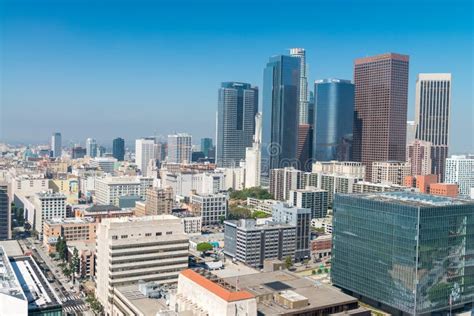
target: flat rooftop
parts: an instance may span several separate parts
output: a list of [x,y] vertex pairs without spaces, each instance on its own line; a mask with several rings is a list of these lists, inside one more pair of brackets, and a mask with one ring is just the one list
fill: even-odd
[[169,309],[166,305],[164,301],[160,299],[149,298],[142,293],[138,287],[138,283],[133,285],[123,286],[115,288],[116,295],[124,297],[127,300],[138,310],[145,316],[156,316],[159,311],[165,311]]
[[4,251],[8,256],[9,257],[23,256],[25,254],[24,253],[17,240],[3,240],[1,241],[0,242],[0,247],[3,247]]
[[[355,198],[378,201],[391,203],[394,204],[407,205],[415,207],[431,207],[435,206],[439,207],[457,205],[474,205],[474,200],[470,200],[440,196],[436,196],[432,195],[405,191],[399,192],[393,192],[375,193],[352,195]],[[346,193],[342,195],[348,196]]]
[[75,224],[87,224],[94,223],[94,219],[85,217],[83,218],[77,217],[73,217],[75,218],[55,218],[47,220],[45,222],[51,225],[58,224],[56,225]]
[[24,294],[20,283],[17,277],[14,272],[13,268],[8,257],[9,254],[4,249],[0,244],[0,294],[8,295],[22,300],[27,300]]

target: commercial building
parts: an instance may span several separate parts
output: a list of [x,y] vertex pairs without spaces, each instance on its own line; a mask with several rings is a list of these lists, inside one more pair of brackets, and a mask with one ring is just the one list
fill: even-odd
[[33,203],[35,208],[34,213],[35,211],[34,221],[32,227],[38,234],[39,238],[43,238],[43,230],[44,222],[51,219],[56,218],[66,218],[66,195],[59,193],[50,192],[42,192],[35,195]]
[[102,219],[107,218],[126,217],[133,216],[133,210],[129,209],[122,209],[116,206],[112,205],[94,205],[84,209],[80,208],[73,208],[74,216],[84,218],[92,218],[96,222],[101,222]]
[[226,218],[227,214],[228,200],[228,196],[224,194],[212,194],[206,195],[192,194],[190,197],[190,203],[194,213],[199,215],[202,220],[202,226],[207,226],[216,224],[220,223],[223,218]]
[[313,143],[313,129],[311,125],[307,124],[300,124],[298,127],[298,138],[297,149],[298,169],[305,171],[310,171],[313,161],[312,157]]
[[432,173],[432,156],[431,158],[432,147],[430,142],[427,142],[418,140],[414,140],[413,142],[407,144],[406,160],[411,166],[411,175],[427,175]]
[[298,105],[299,109],[299,125],[309,124],[308,103],[308,70],[306,64],[306,53],[304,48],[290,48],[290,56],[300,58],[300,67],[299,90],[299,101]]
[[290,192],[290,196],[288,202],[293,206],[300,208],[305,208],[311,210],[311,218],[321,218],[326,217],[328,208],[328,192],[324,190],[313,187],[306,187],[306,189],[292,190]]
[[54,159],[55,158],[61,157],[62,153],[62,140],[61,133],[57,132],[54,132],[51,138],[51,155]]
[[171,187],[161,188],[149,187],[146,192],[146,196],[145,211],[146,215],[153,215],[170,214],[174,204],[174,196],[173,191]]
[[255,133],[253,139],[252,146],[247,148],[246,147],[245,164],[245,188],[257,187],[260,186],[261,168],[261,154],[262,120],[262,116],[260,112],[255,115]]
[[201,150],[204,154],[205,157],[210,158],[215,158],[210,156],[213,150],[213,142],[212,138],[202,138],[201,141]]
[[311,257],[317,260],[320,260],[331,257],[332,247],[332,235],[330,234],[324,234],[326,235],[321,235],[311,241]]
[[467,197],[470,195],[470,189],[474,187],[474,156],[467,156],[465,155],[455,156],[454,155],[446,159],[445,183],[456,183],[459,187],[459,195]]
[[435,183],[430,185],[430,194],[435,195],[443,196],[452,197],[454,198],[458,196],[458,186],[457,184],[439,183]]
[[264,225],[257,225],[255,219],[246,219],[244,220],[229,220],[224,222],[225,229],[224,242],[224,253],[229,256],[252,267],[262,267],[265,259],[278,259],[283,260],[287,257],[294,259],[296,248],[296,227],[289,224],[282,224],[273,222],[269,222]]
[[274,169],[270,170],[270,192],[276,200],[285,201],[289,199],[291,190],[301,189],[302,180],[302,176],[303,172],[299,170],[292,167],[287,167],[280,169]]
[[281,168],[297,163],[297,150],[299,114],[301,61],[300,57],[279,55],[270,58],[264,71],[263,94],[263,104],[262,163],[262,174],[268,178],[270,169]]
[[216,163],[218,167],[234,167],[239,166],[241,160],[245,159],[246,148],[252,146],[252,142],[255,131],[255,116],[258,110],[258,88],[252,87],[250,83],[234,82],[223,82],[220,87],[218,93],[217,129],[216,136]]
[[407,145],[415,141],[416,137],[416,122],[414,121],[407,121],[407,130],[406,143]]
[[125,153],[125,143],[123,138],[118,137],[113,140],[113,143],[112,156],[119,161],[124,161]]
[[272,222],[283,224],[288,224],[296,227],[296,239],[295,260],[302,260],[310,257],[310,246],[309,244],[311,236],[310,230],[312,211],[308,208],[304,208],[292,207],[285,203],[277,203],[272,208]]
[[411,174],[411,167],[410,163],[399,161],[378,161],[372,163],[372,182],[377,183],[388,183],[403,186],[405,178]]
[[117,163],[117,159],[109,157],[97,157],[90,161],[91,168],[92,167],[102,170],[106,173],[112,174],[114,172],[115,168],[115,164]]
[[94,241],[96,237],[96,228],[97,224],[93,218],[52,218],[44,221],[43,230],[43,244],[46,246],[52,246],[49,251],[51,252],[56,251],[54,247],[58,237],[60,237],[68,241]]
[[135,140],[135,162],[142,175],[148,176],[147,172],[148,168],[147,168],[150,161],[155,161],[158,157],[158,144],[156,144],[156,139],[153,137],[146,137],[148,138],[143,138]]
[[432,167],[430,173],[435,174],[439,176],[438,181],[443,182],[445,162],[448,155],[450,122],[451,98],[451,73],[420,73],[417,77],[416,86],[415,115],[415,119],[417,127],[416,138],[420,140],[430,142],[432,145],[431,149]]
[[0,181],[0,240],[11,239],[12,237],[12,223],[11,204],[9,196],[9,184]]
[[192,136],[188,134],[184,133],[179,133],[177,134],[168,135],[168,156],[167,161],[173,163],[191,163],[192,147]]
[[333,245],[331,277],[333,284],[364,300],[367,299],[393,314],[406,313],[412,315],[449,312],[451,306],[453,311],[464,306],[471,306],[474,299],[474,279],[470,277],[472,273],[472,263],[469,254],[474,254],[474,245],[472,241],[474,230],[474,201],[407,192],[391,192],[378,194],[338,195],[335,200],[333,211]]
[[395,184],[379,183],[375,183],[363,181],[357,181],[359,182],[353,184],[352,187],[352,193],[368,193],[383,192],[402,191],[406,189],[406,187],[404,186],[400,186]]
[[325,234],[332,234],[333,228],[333,220],[332,216],[329,215],[325,218],[312,219],[311,224],[312,227],[322,230]]
[[225,190],[231,190],[238,191],[244,189],[245,181],[246,169],[244,160],[238,167],[219,168],[216,169],[217,172],[223,172],[225,181],[225,187],[224,185]]
[[279,201],[270,199],[262,200],[256,198],[252,198],[248,197],[247,200],[247,206],[252,209],[258,211],[262,211],[266,213],[271,214],[272,212],[272,206],[278,202]]
[[142,280],[146,282],[154,281],[158,284],[177,282],[179,272],[187,268],[188,264],[188,238],[184,231],[180,219],[170,215],[160,215],[131,218],[123,218],[105,219],[98,225],[97,234],[97,269],[96,273],[97,287],[96,293],[97,297],[104,307],[106,312],[111,313],[111,303],[114,299],[114,289],[119,286],[136,284]]
[[408,80],[409,56],[391,53],[356,59],[354,65],[355,105],[353,136],[353,160],[362,162],[366,167],[366,180],[372,179],[372,163],[376,161],[404,161],[406,157],[406,132],[407,110]]
[[13,315],[24,316],[28,315],[28,301],[23,291],[20,283],[14,271],[4,247],[0,245],[0,315]]
[[328,192],[328,207],[331,208],[333,203],[334,197],[336,193],[354,193],[354,185],[359,182],[363,181],[363,177],[360,177],[348,174],[332,173],[316,173],[316,181],[317,188],[324,190]]
[[87,154],[87,149],[83,147],[77,145],[72,148],[72,159],[77,159],[84,158]]
[[354,85],[350,80],[334,79],[325,79],[323,80],[316,80],[314,84],[315,98],[315,125],[313,141],[313,158],[318,161],[329,161],[333,160],[342,161],[348,161],[352,160],[351,154],[352,148],[354,109]]
[[420,193],[430,193],[430,186],[435,183],[437,183],[438,177],[437,175],[427,174],[429,175],[423,175],[409,176],[405,177],[404,184],[406,187],[413,188],[417,188]]
[[354,176],[358,178],[364,178],[365,176],[366,167],[360,162],[346,161],[317,161],[313,164],[312,173],[338,174],[345,175],[350,175]]
[[96,190],[95,195],[97,204],[106,205],[112,205],[119,206],[120,198],[123,197],[134,197],[144,199],[146,195],[146,190],[153,185],[153,178],[137,177],[106,177],[96,180]]
[[194,190],[198,194],[216,194],[225,190],[225,178],[223,172],[206,172],[188,171],[170,172],[168,171],[163,173],[162,180],[162,187],[171,187],[176,196],[189,197]]
[[96,140],[92,138],[87,138],[86,141],[86,156],[93,158],[97,157],[98,155],[98,146]]
[[96,269],[95,260],[96,262],[95,239],[88,241],[73,241],[67,240],[68,254],[69,258],[73,257],[75,249],[77,249],[79,258],[79,265],[77,273],[81,278],[91,278],[95,276]]

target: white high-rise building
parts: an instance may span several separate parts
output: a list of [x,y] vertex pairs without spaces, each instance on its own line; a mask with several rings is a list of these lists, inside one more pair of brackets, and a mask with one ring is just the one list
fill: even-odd
[[51,138],[51,145],[52,157],[57,158],[57,157],[61,157],[62,151],[62,140],[61,133],[57,132],[53,134]]
[[459,195],[465,197],[470,196],[470,192],[473,187],[474,189],[474,155],[462,155],[456,156],[454,155],[446,159],[445,179],[445,183],[454,183],[458,185],[459,189]]
[[43,234],[43,223],[47,220],[58,218],[66,218],[66,202],[67,198],[64,194],[60,193],[54,193],[49,191],[45,192],[37,193],[34,198],[35,215],[34,217],[33,228],[38,234],[39,238],[42,238]]
[[255,130],[254,141],[251,147],[246,148],[245,171],[245,188],[257,187],[260,186],[261,166],[261,143],[262,121],[262,114],[258,112],[255,118]]
[[417,127],[416,134],[416,139],[432,143],[432,153],[431,154],[432,164],[430,173],[438,175],[441,183],[443,181],[445,162],[448,155],[450,120],[451,96],[451,73],[422,73],[418,75],[416,83],[415,118]]
[[308,73],[307,75],[306,58],[305,49],[301,48],[293,48],[289,50],[291,56],[300,58],[301,64],[300,69],[300,75],[299,94],[300,92],[299,101],[299,124],[309,124],[308,109],[308,86],[307,79]]
[[300,189],[302,184],[303,171],[299,170],[292,167],[286,167],[288,168],[274,169],[270,170],[270,192],[276,200],[283,201],[287,201],[290,197],[290,191]]
[[98,157],[97,156],[97,150],[98,152],[97,144],[96,140],[92,138],[87,138],[86,143],[86,155],[92,158]]
[[156,160],[158,153],[158,144],[156,144],[156,139],[153,137],[146,137],[148,138],[143,138],[135,140],[135,160],[136,164],[141,172],[143,176],[148,176],[148,172],[149,170],[148,166],[151,160]]
[[177,134],[168,135],[168,157],[167,161],[173,163],[191,163],[192,147],[192,136],[188,134],[184,133],[179,133]]

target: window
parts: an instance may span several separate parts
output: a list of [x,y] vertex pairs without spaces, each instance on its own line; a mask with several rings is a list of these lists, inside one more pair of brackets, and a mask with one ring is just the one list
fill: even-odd
[[150,237],[151,235],[151,233],[146,233],[145,235],[146,237]]
[[167,234],[165,235],[172,235],[172,232],[170,231],[165,233]]
[[117,235],[113,235],[112,238],[112,240],[117,240],[118,238],[118,236]]
[[125,239],[128,238],[128,235],[121,235],[121,239]]
[[162,234],[162,232],[156,232],[156,236],[161,236]]

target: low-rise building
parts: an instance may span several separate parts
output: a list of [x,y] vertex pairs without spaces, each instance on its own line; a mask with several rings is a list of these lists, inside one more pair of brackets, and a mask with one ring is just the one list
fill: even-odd
[[67,241],[69,256],[69,258],[72,258],[74,254],[74,249],[77,249],[79,258],[79,265],[77,273],[80,277],[85,278],[93,278],[95,275],[96,267],[95,263],[96,259],[95,248],[95,240],[88,241]]
[[311,241],[311,253],[313,258],[317,260],[319,260],[330,257],[331,256],[332,246],[332,235],[330,234],[324,234],[326,235],[321,235]]
[[248,197],[247,200],[247,206],[253,210],[256,211],[262,211],[266,213],[271,214],[272,210],[272,206],[278,202],[277,200],[267,199],[262,200],[255,198]]
[[85,209],[81,208],[74,209],[75,217],[88,218],[93,218],[95,222],[101,222],[102,219],[107,218],[112,218],[127,217],[135,215],[133,209],[122,209],[116,206],[112,205],[94,205]]
[[193,213],[199,214],[202,220],[202,226],[206,226],[218,224],[227,216],[228,196],[224,194],[214,194],[206,195],[192,194],[190,200],[191,206]]
[[50,253],[55,251],[55,244],[59,236],[68,242],[73,241],[94,241],[96,237],[96,231],[97,223],[91,218],[58,218],[45,221],[43,231],[43,244],[48,247]]
[[14,271],[4,247],[0,246],[0,315],[13,315],[24,316],[28,315],[28,300],[24,293],[19,280]]
[[333,227],[332,220],[332,216],[328,216],[325,218],[312,219],[311,224],[312,227],[316,229],[322,230],[324,233],[328,234],[332,234]]
[[458,186],[457,184],[439,183],[435,183],[430,185],[430,194],[435,195],[453,197],[457,197],[458,195]]
[[405,178],[411,174],[411,167],[410,163],[406,162],[398,161],[377,161],[372,163],[372,177],[371,181],[375,183],[389,183],[399,185],[403,185]]
[[353,185],[353,192],[351,193],[372,193],[379,192],[400,191],[406,189],[406,187],[393,184],[381,183],[376,183],[364,181],[360,181],[354,184]]

